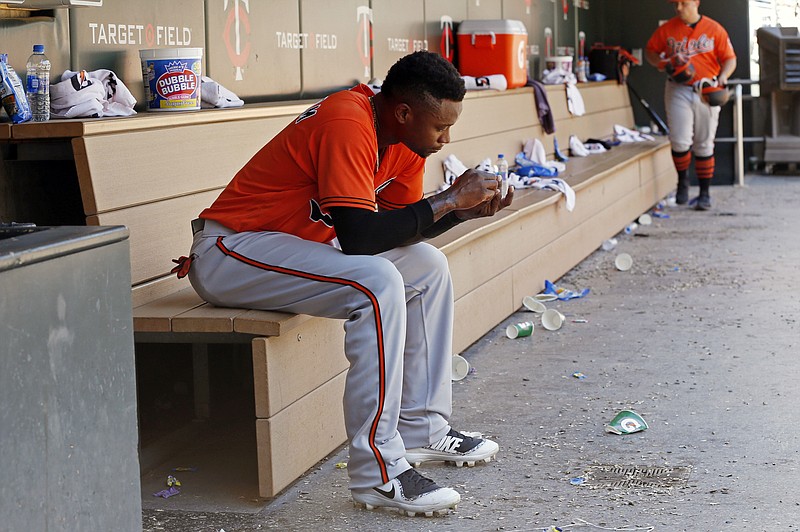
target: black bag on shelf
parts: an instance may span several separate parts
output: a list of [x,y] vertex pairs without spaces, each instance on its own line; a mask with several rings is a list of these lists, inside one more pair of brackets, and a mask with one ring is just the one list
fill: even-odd
[[627,50],[620,46],[607,46],[602,43],[595,43],[592,47],[589,53],[590,73],[599,73],[604,75],[608,79],[612,79],[617,80],[621,84],[625,84],[631,65],[638,65],[639,61]]

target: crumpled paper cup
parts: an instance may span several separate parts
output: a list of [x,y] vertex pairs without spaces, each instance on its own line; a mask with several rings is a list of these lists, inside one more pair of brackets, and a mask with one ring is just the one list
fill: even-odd
[[617,434],[627,434],[642,431],[647,429],[648,425],[644,419],[638,414],[631,410],[622,410],[616,414],[609,424],[607,424],[605,428],[606,432]]

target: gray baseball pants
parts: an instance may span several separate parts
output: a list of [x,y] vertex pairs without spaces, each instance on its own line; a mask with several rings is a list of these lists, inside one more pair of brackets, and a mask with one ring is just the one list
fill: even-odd
[[712,107],[704,103],[691,86],[682,85],[668,80],[665,84],[665,104],[669,129],[669,137],[673,151],[682,153],[691,150],[695,156],[706,157],[714,155],[714,141],[718,125],[720,107]]
[[380,486],[409,468],[404,449],[426,446],[447,434],[452,402],[451,366],[452,352],[453,289],[446,257],[436,248],[424,242],[401,247],[373,256],[344,254],[335,247],[276,232],[234,232],[217,223],[206,220],[204,228],[195,234],[192,249],[194,257],[188,277],[200,297],[217,306],[283,311],[345,320],[345,354],[350,364],[344,391],[344,414],[350,454],[348,469],[351,489]]

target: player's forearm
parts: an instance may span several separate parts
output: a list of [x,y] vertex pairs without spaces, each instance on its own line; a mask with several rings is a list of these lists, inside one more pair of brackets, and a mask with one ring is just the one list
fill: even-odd
[[719,77],[724,77],[725,80],[729,79],[735,70],[737,65],[737,58],[732,58],[727,60],[722,64]]
[[427,200],[430,204],[433,215],[433,221],[436,222],[450,212],[456,209],[457,203],[454,197],[446,190],[439,193],[428,197]]
[[645,57],[649,64],[663,71],[662,60],[661,55],[649,50],[645,50]]

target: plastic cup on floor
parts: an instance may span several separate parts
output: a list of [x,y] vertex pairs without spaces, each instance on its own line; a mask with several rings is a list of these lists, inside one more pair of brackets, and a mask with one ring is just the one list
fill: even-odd
[[468,361],[463,357],[459,355],[453,355],[452,360],[452,370],[451,379],[454,381],[458,381],[464,379],[468,374],[470,370],[470,365]]
[[626,253],[620,253],[615,259],[615,264],[616,268],[620,271],[628,271],[632,267],[633,261],[632,257]]
[[509,325],[506,329],[506,333],[508,338],[513,339],[531,336],[534,330],[534,323],[530,321]]
[[548,330],[553,331],[560,329],[563,324],[565,320],[565,316],[562,313],[555,309],[547,309],[542,315],[542,324],[544,328]]
[[648,425],[644,419],[638,414],[631,410],[622,410],[616,414],[609,424],[605,428],[606,432],[610,432],[616,434],[627,434],[642,431],[647,429]]
[[542,313],[546,310],[546,306],[542,302],[531,296],[525,296],[522,302],[524,307],[528,310],[537,313]]

